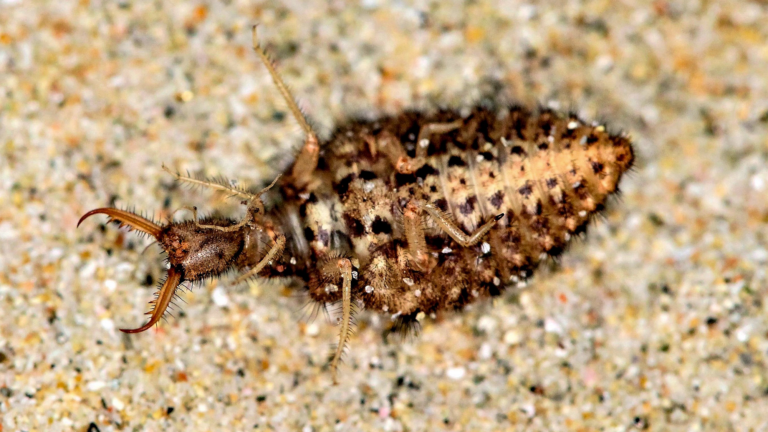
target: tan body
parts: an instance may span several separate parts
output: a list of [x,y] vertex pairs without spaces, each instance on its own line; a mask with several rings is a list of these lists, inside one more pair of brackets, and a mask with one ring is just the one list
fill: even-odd
[[[533,113],[518,107],[474,108],[462,117],[458,112],[410,113],[368,122],[353,122],[339,127],[328,142],[320,143],[256,40],[254,27],[254,45],[307,137],[290,170],[266,188],[255,193],[218,182],[174,175],[180,180],[224,191],[242,200],[248,211],[240,222],[221,219],[198,220],[195,208],[193,220],[160,226],[130,212],[109,208],[96,209],[84,215],[105,214],[120,223],[155,237],[169,256],[168,277],[160,289],[148,323],[127,333],[146,331],[160,320],[181,282],[216,277],[232,269],[242,272],[236,283],[248,277],[293,277],[303,281],[312,299],[322,304],[342,303],[340,339],[331,364],[334,379],[350,330],[353,303],[406,323],[442,310],[458,310],[477,299],[500,294],[507,285],[529,278],[542,259],[562,253],[571,236],[584,231],[591,218],[602,209],[609,195],[616,192],[621,176],[633,163],[632,145],[626,137],[609,134],[602,125],[588,124],[575,117],[547,111]],[[260,197],[268,194],[269,210]]]
[[[359,275],[352,283],[352,298],[361,301],[367,309],[406,316],[458,308],[478,298],[500,293],[504,286],[529,277],[542,257],[559,255],[572,235],[580,232],[616,189],[620,176],[631,164],[633,157],[628,139],[608,134],[602,126],[588,125],[573,117],[560,118],[553,112],[534,114],[520,108],[506,107],[494,110],[476,108],[463,118],[451,111],[429,115],[416,113],[340,127],[329,141],[321,145],[320,162],[310,187],[284,197],[279,212],[295,213],[301,224],[288,235],[288,253],[295,254],[298,270],[286,272],[302,276],[308,284],[312,298],[323,303],[340,300],[339,282],[325,276],[322,267],[312,264],[341,256],[350,258]],[[422,159],[412,163],[412,173],[397,172],[397,162],[387,152],[386,146],[398,146],[409,160],[420,158],[415,152],[418,131],[427,124],[459,123],[454,130],[431,136]],[[445,219],[463,233],[471,234],[500,214],[505,214],[473,245],[459,244],[440,223]],[[442,218],[433,218],[423,207],[430,206],[442,212]],[[409,236],[409,220],[414,220],[419,231]]]

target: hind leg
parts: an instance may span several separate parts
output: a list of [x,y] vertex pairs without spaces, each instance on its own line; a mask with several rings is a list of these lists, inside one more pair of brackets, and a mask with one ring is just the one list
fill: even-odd
[[437,134],[446,133],[456,129],[463,124],[462,120],[458,120],[448,123],[430,123],[421,127],[417,138],[416,157],[411,159],[408,155],[399,139],[389,132],[384,132],[378,137],[371,136],[366,139],[373,153],[377,151],[384,153],[391,162],[398,173],[405,174],[410,174],[414,172],[424,164],[429,144],[429,137],[433,134]]
[[450,217],[434,205],[430,203],[418,203],[417,206],[431,216],[441,229],[444,232],[463,247],[469,247],[478,243],[504,215],[504,213],[498,214],[477,229],[471,234],[467,234],[452,221]]
[[468,235],[453,222],[451,218],[432,204],[421,202],[417,200],[412,200],[405,206],[403,218],[406,238],[408,245],[408,251],[410,267],[414,270],[426,271],[429,261],[429,257],[426,245],[425,233],[422,218],[423,211],[434,219],[438,226],[455,241],[464,247],[469,247],[479,242],[504,215],[503,213],[496,216],[484,224],[473,233]]
[[441,134],[453,131],[463,125],[463,120],[457,120],[449,123],[430,123],[423,126],[420,130],[417,140],[417,152],[416,154],[417,158],[425,158],[427,155],[427,150],[429,146],[429,139],[432,134]]

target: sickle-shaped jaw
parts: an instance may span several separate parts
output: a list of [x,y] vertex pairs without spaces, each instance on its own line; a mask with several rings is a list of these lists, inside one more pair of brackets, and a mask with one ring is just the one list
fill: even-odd
[[77,225],[78,227],[84,220],[93,215],[98,214],[104,214],[119,222],[121,226],[126,226],[130,228],[150,235],[157,239],[161,232],[162,228],[153,222],[145,218],[130,212],[113,208],[99,208],[90,211],[81,217]]
[[154,307],[152,311],[147,314],[151,315],[150,320],[142,327],[134,329],[119,329],[125,333],[139,333],[147,330],[159,322],[174,296],[175,292],[181,281],[183,276],[182,272],[173,267],[168,270],[167,278],[159,291],[156,299],[150,302]]
[[[168,270],[167,277],[159,291],[156,299],[151,302],[155,307],[147,314],[151,315],[149,322],[140,328],[132,329],[119,329],[123,332],[128,333],[139,333],[147,330],[156,324],[163,316],[174,296],[176,290],[183,278],[183,270],[172,267]],[[98,214],[104,214],[108,216],[113,220],[118,221],[120,225],[153,236],[156,240],[160,240],[162,227],[145,218],[130,212],[113,208],[99,208],[90,211],[81,217],[78,223],[78,227],[84,220],[93,215]]]

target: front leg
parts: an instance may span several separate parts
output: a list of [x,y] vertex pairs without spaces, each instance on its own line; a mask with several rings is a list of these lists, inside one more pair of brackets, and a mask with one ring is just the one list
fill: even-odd
[[253,26],[252,31],[252,36],[253,48],[259,56],[269,72],[276,86],[285,100],[294,117],[301,127],[306,136],[304,144],[297,157],[291,172],[291,176],[298,187],[306,187],[313,179],[313,174],[318,164],[320,148],[316,133],[315,133],[287,87],[279,75],[273,63],[267,54],[259,45],[257,35],[257,26]]
[[221,226],[209,224],[203,224],[199,222],[197,208],[196,206],[184,206],[172,212],[171,219],[172,220],[174,214],[181,210],[187,210],[193,213],[193,220],[196,227],[202,229],[212,229],[223,232],[234,232],[238,230],[250,221],[247,216],[243,218],[240,222],[234,225],[228,226]]
[[247,214],[238,224],[225,227],[207,224],[202,224],[198,221],[197,212],[197,207],[184,206],[176,210],[171,216],[181,209],[192,211],[195,224],[198,228],[207,229],[214,229],[223,232],[235,232],[258,216],[264,215],[265,211],[264,204],[260,197],[272,188],[277,182],[281,176],[279,175],[273,180],[271,184],[254,194],[244,189],[231,185],[226,184],[221,180],[214,180],[195,178],[188,176],[183,176],[177,172],[175,173],[163,165],[162,169],[173,176],[180,182],[185,182],[193,185],[212,189],[219,192],[227,193],[231,197],[236,197],[245,198],[240,203],[247,206]]
[[282,253],[286,243],[286,238],[282,234],[278,234],[275,240],[275,243],[265,256],[259,262],[256,266],[236,279],[233,283],[236,285],[249,278],[255,276],[267,266],[265,265],[271,265],[273,261],[279,259]]

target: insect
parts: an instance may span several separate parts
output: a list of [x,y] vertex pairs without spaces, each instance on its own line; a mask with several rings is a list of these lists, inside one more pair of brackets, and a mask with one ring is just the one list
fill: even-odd
[[572,236],[584,232],[591,219],[604,208],[608,196],[616,192],[623,173],[633,165],[634,153],[628,136],[609,133],[603,125],[584,122],[575,115],[544,109],[533,111],[520,107],[473,108],[465,112],[442,110],[430,113],[408,112],[374,121],[348,121],[337,128],[330,139],[321,143],[260,44],[253,27],[253,46],[304,132],[306,138],[291,167],[261,191],[251,191],[222,182],[182,176],[167,169],[177,180],[226,192],[241,200],[247,211],[240,221],[216,217],[198,219],[195,207],[192,220],[159,224],[131,212],[115,208],[99,208],[86,213],[77,225],[94,214],[105,214],[120,225],[151,235],[168,254],[169,268],[145,325],[122,332],[137,333],[151,328],[161,319],[181,283],[198,281],[234,270],[240,273],[236,283],[252,277],[292,277],[302,282],[311,299],[321,304],[341,303],[340,336],[330,364],[334,383],[343,350],[348,340],[355,306],[389,315],[406,324],[441,311],[459,310],[473,301],[502,294],[506,286],[528,279],[543,258],[560,256]]

